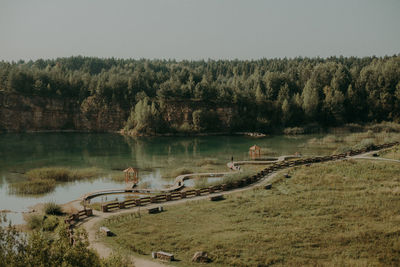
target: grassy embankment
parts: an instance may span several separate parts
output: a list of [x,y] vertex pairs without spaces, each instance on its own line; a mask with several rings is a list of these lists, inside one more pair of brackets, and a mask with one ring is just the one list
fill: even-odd
[[[294,266],[305,265],[398,265],[400,261],[400,186],[399,165],[395,163],[350,160],[346,161],[315,164],[309,167],[302,166],[291,170],[292,179],[287,179],[280,175],[274,179],[272,190],[255,189],[227,196],[226,200],[218,202],[194,201],[179,205],[167,207],[166,212],[152,215],[144,214],[139,218],[128,214],[107,219],[103,222],[116,236],[102,240],[112,247],[121,249],[126,253],[134,253],[148,255],[153,251],[161,250],[173,253],[181,261],[173,263],[180,266],[196,265],[189,261],[196,251],[207,251],[213,260],[213,265],[260,266],[273,264]],[[399,157],[399,150],[394,153]]]
[[89,178],[97,177],[101,172],[98,168],[71,169],[64,167],[47,167],[45,168],[39,168],[30,170],[25,174],[29,180],[10,184],[9,187],[10,192],[16,194],[41,194],[51,192],[55,187],[57,182],[66,182]]

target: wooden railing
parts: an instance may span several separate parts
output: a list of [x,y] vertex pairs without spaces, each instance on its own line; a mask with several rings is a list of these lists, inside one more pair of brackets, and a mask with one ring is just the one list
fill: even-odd
[[400,144],[400,142],[393,142],[380,145],[371,145],[370,147],[356,150],[352,150],[347,152],[329,156],[315,157],[290,161],[284,161],[277,163],[275,163],[264,169],[252,176],[238,180],[228,184],[224,184],[197,189],[187,190],[188,191],[173,192],[161,194],[150,197],[144,197],[136,199],[131,199],[120,202],[116,202],[106,203],[102,205],[102,212],[108,212],[113,210],[130,208],[137,206],[144,206],[151,203],[159,203],[205,195],[212,194],[216,192],[228,191],[237,188],[247,186],[256,182],[265,176],[275,171],[290,167],[296,166],[342,159],[348,156],[353,156],[375,150],[387,148],[392,146]]

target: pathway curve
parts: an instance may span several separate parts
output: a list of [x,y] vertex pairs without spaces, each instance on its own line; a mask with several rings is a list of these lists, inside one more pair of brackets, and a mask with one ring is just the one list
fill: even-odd
[[[103,220],[112,216],[124,214],[129,213],[140,212],[141,207],[133,207],[135,208],[119,210],[112,212],[104,213],[99,211],[93,210],[93,216],[85,219],[77,224],[75,226],[80,226],[87,230],[90,247],[97,251],[100,256],[104,258],[108,257],[112,253],[112,249],[108,247],[103,243],[98,240],[97,236],[99,223]],[[204,199],[208,199],[210,196],[217,195],[225,195],[240,192],[269,183],[271,179],[277,175],[280,172],[278,170],[277,172],[271,173],[262,178],[257,182],[247,186],[227,191],[191,198],[187,198],[169,202],[166,202],[162,204],[165,207],[182,204],[191,201],[196,201]],[[131,260],[135,265],[137,267],[148,267],[169,266],[149,259],[145,259],[135,256],[130,256]],[[160,206],[160,203],[148,204],[145,209],[152,208]],[[77,208],[81,208],[79,202],[81,201],[77,200],[70,203]]]

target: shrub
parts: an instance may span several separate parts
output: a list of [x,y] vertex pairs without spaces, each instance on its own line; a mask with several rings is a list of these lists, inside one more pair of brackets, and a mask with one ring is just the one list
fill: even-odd
[[41,215],[36,214],[32,214],[26,218],[27,226],[28,224],[29,229],[33,230],[36,229],[41,229],[43,224],[43,216]]
[[44,220],[42,228],[45,231],[53,231],[59,224],[59,219],[57,217],[53,216],[49,216]]
[[44,205],[44,210],[46,214],[51,215],[63,215],[62,209],[61,206],[53,202],[49,202]]

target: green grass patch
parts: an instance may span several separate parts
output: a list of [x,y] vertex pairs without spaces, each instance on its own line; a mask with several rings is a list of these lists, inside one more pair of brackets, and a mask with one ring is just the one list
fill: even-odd
[[277,177],[271,190],[255,189],[226,196],[226,200],[217,203],[208,201],[194,201],[179,205],[169,206],[165,212],[153,215],[143,214],[139,217],[131,214],[116,216],[103,221],[103,225],[107,226],[117,236],[102,239],[111,246],[123,249],[127,254],[135,253],[149,256],[152,251],[160,250],[174,253],[179,262],[173,263],[180,266],[199,266],[191,262],[191,258],[196,251],[207,251],[213,260],[213,266],[265,266],[274,264],[287,266],[320,265],[356,266],[363,265],[400,265],[400,186],[399,165],[387,162],[359,161],[349,160],[347,161],[314,164],[309,167],[297,167],[291,171],[292,179]]

